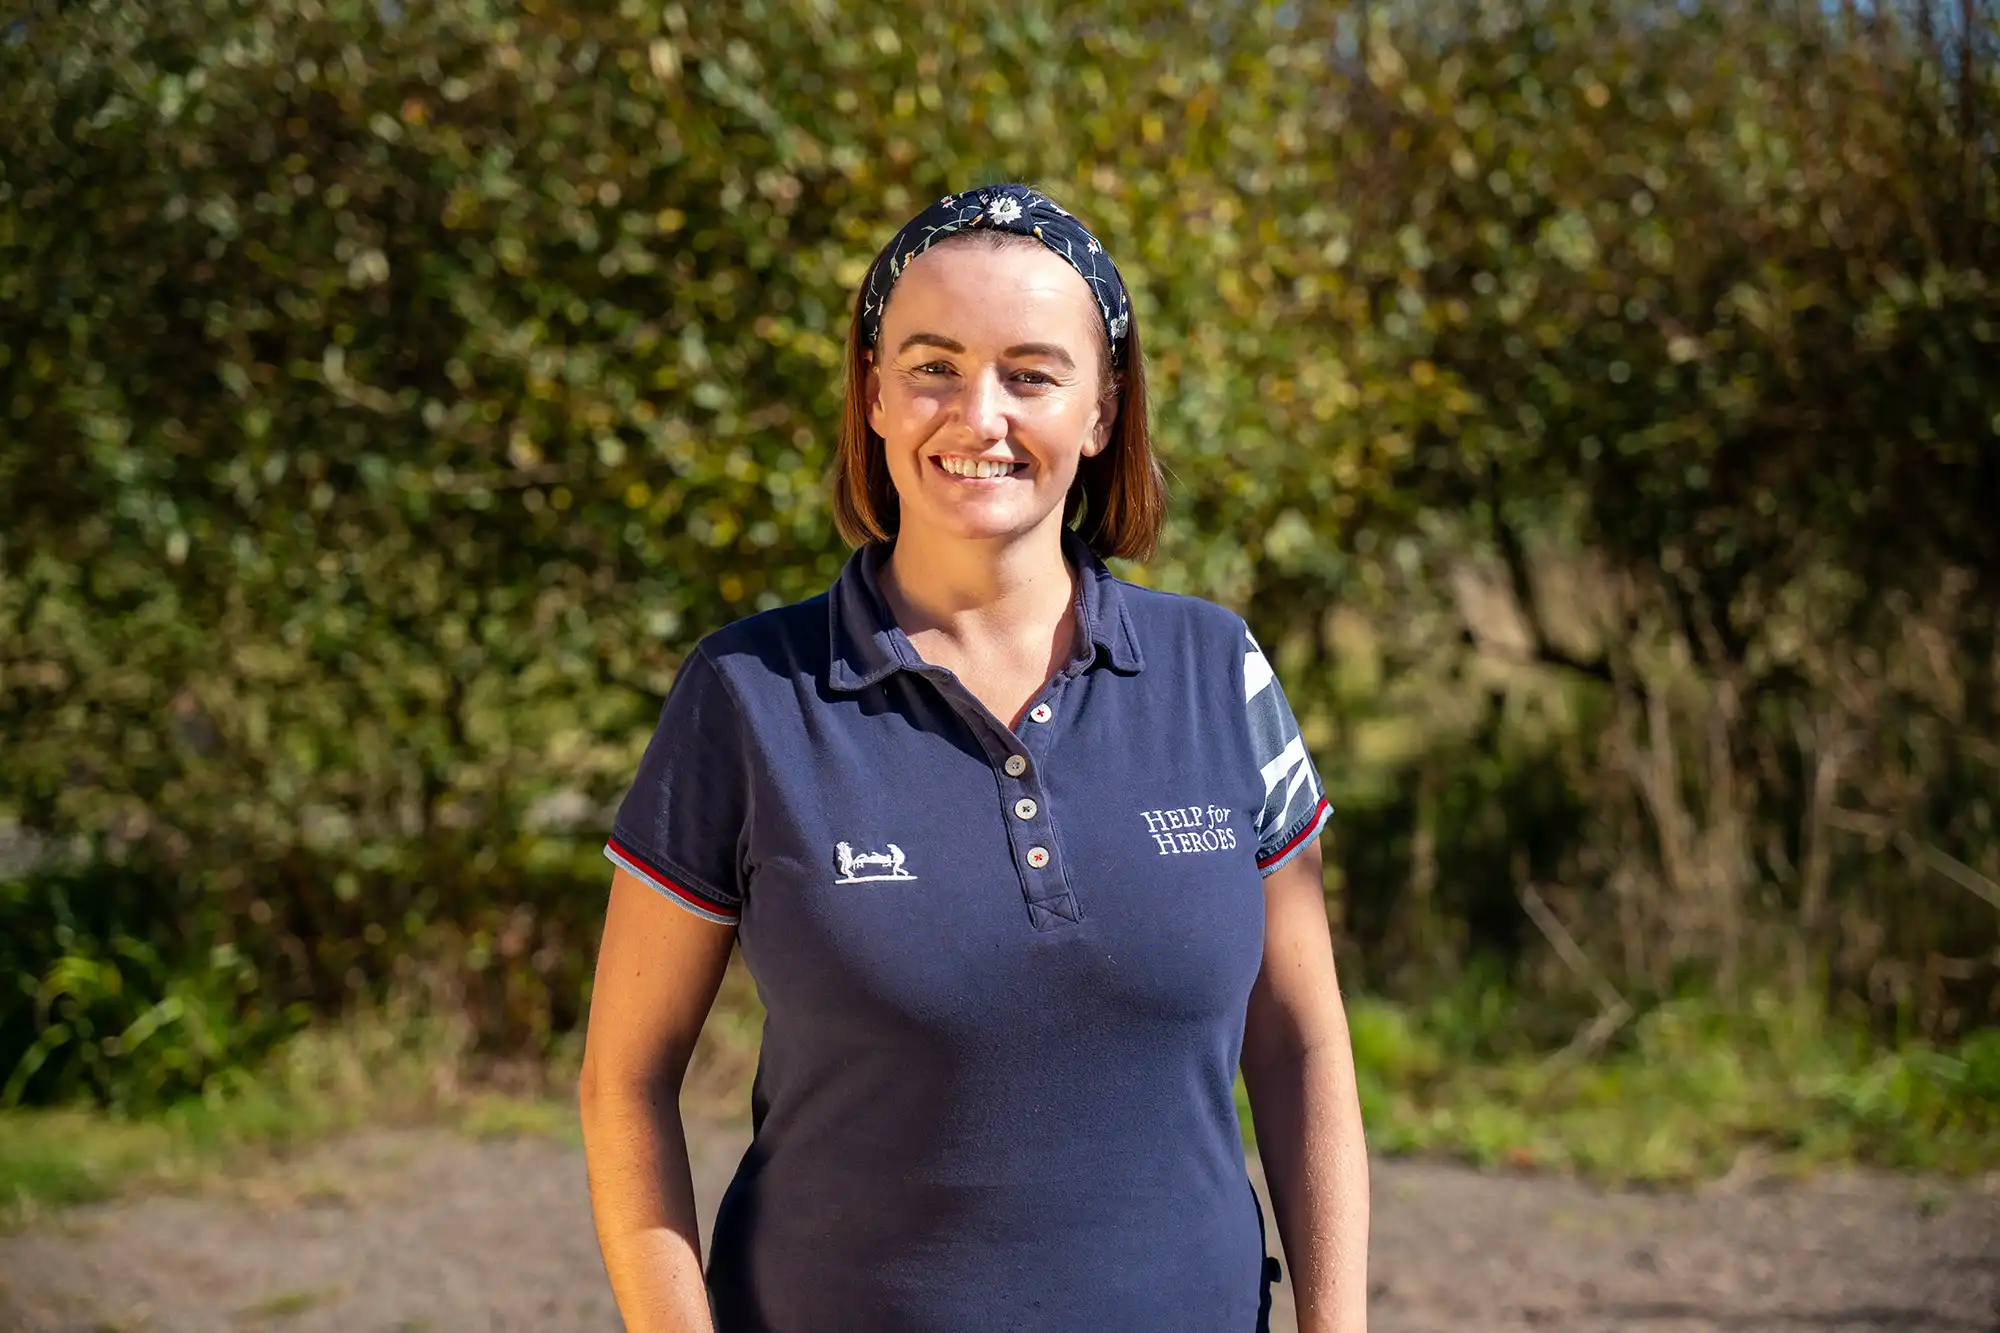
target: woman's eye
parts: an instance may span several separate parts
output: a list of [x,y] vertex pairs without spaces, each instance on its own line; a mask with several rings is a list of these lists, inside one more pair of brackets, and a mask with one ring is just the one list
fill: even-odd
[[951,372],[952,368],[949,364],[941,361],[934,361],[920,365],[916,368],[919,374],[947,374]]
[[1049,385],[1055,382],[1053,378],[1040,371],[1028,370],[1019,372],[1017,379],[1032,385]]

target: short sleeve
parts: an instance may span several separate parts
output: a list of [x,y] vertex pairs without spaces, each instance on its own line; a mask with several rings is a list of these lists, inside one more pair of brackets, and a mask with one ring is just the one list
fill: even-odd
[[1259,871],[1267,875],[1297,855],[1323,828],[1332,812],[1293,713],[1264,653],[1245,627],[1244,689],[1250,736],[1262,779],[1264,800],[1254,820]]
[[725,924],[737,923],[743,899],[742,848],[749,807],[745,744],[735,703],[719,673],[699,647],[682,665],[672,684],[633,783],[619,807],[605,853],[610,860],[699,917]]

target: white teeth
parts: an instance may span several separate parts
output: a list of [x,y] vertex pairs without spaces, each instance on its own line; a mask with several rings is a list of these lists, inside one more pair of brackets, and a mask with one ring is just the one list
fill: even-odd
[[949,455],[939,456],[939,461],[944,470],[958,476],[970,478],[994,478],[1010,474],[1014,468],[1013,463],[1003,460],[978,460]]

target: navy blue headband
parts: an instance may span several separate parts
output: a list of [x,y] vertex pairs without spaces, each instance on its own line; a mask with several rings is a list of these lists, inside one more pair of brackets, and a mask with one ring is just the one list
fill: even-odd
[[996,184],[942,197],[906,224],[872,263],[862,294],[861,333],[865,347],[879,345],[883,315],[892,287],[910,262],[941,240],[966,230],[985,229],[1033,237],[1071,265],[1087,283],[1105,324],[1113,368],[1123,367],[1129,342],[1130,304],[1127,289],[1113,262],[1089,231],[1072,215],[1041,193],[1019,184]]

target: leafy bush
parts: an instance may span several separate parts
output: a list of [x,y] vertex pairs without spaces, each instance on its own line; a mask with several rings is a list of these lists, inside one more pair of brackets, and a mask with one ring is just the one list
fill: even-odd
[[1145,324],[1177,516],[1160,559],[1131,575],[1240,606],[1275,654],[1350,828],[1333,846],[1354,975],[1410,994],[1481,955],[1547,1003],[1531,1035],[1559,1040],[1598,998],[1520,909],[1536,886],[1600,971],[1639,1005],[1784,966],[1883,1017],[1947,1034],[1990,1019],[2000,924],[1973,892],[1996,880],[1996,450],[1992,26],[1983,14],[1952,30],[1724,5],[1467,4],[1393,16],[1282,6],[927,6],[763,0],[709,10],[625,4],[77,0],[40,6],[0,39],[0,814],[54,850],[6,888],[0,1067],[12,1096],[149,1100],[201,1083],[320,1014],[435,974],[493,1047],[537,1050],[579,1019],[604,874],[596,844],[682,652],[709,627],[823,587],[841,562],[823,494],[848,302],[876,243],[923,199],[973,179],[1033,178],[1080,207],[1121,260]]

